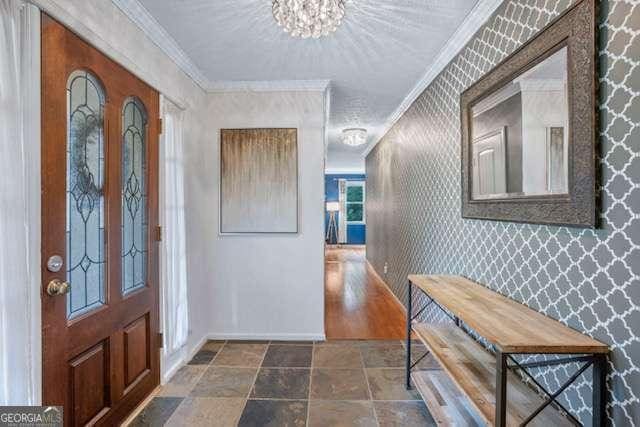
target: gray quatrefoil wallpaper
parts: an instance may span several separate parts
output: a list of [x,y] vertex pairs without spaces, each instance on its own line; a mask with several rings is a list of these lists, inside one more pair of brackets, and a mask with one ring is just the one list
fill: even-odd
[[[599,19],[600,131],[602,191],[601,228],[593,230],[465,219],[461,217],[459,94],[569,6],[570,0],[507,0],[470,42],[430,85],[367,157],[367,258],[401,300],[406,302],[406,276],[411,273],[438,273],[459,274],[475,280],[611,345],[613,350],[610,362],[608,416],[615,426],[640,425],[640,389],[640,4],[639,0],[602,0]],[[586,424],[590,426],[591,402],[590,369],[566,394],[563,404]],[[535,373],[553,391],[573,372],[570,368],[545,368]],[[387,275],[383,274],[385,262],[389,265]]]

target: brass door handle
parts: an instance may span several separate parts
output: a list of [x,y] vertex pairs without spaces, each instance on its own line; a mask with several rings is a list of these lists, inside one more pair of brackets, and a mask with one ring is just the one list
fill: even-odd
[[66,294],[69,290],[70,286],[67,282],[62,281],[59,279],[52,279],[48,284],[46,290],[47,294],[51,296],[55,296],[62,295]]

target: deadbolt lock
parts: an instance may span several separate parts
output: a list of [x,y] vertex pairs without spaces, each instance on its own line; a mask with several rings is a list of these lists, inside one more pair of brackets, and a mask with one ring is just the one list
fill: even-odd
[[70,285],[66,282],[62,281],[58,279],[52,279],[48,284],[46,290],[48,295],[53,296],[64,295],[69,291]]

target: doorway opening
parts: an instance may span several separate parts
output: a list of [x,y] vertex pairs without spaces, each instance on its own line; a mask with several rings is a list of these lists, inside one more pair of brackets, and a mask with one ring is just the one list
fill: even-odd
[[325,333],[328,340],[354,339],[363,340],[377,340],[381,339],[396,340],[403,339],[405,334],[405,314],[401,304],[368,262],[366,256],[366,176],[362,174],[326,174],[325,182]]

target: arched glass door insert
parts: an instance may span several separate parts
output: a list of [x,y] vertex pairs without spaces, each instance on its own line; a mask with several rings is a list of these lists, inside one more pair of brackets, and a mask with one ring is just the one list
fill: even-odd
[[122,173],[121,177],[122,203],[122,289],[123,295],[146,285],[147,277],[147,215],[146,160],[146,137],[147,115],[144,105],[135,97],[125,99],[122,111]]
[[67,81],[67,171],[66,184],[67,206],[66,242],[67,278],[70,288],[67,298],[67,318],[72,318],[85,313],[106,303],[105,296],[106,258],[105,253],[105,189],[104,111],[105,97],[103,87],[94,75],[84,70],[76,70],[71,73]]

